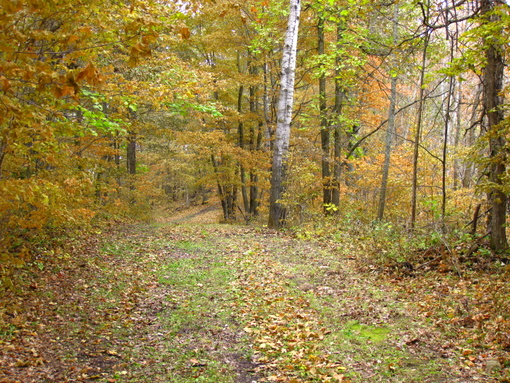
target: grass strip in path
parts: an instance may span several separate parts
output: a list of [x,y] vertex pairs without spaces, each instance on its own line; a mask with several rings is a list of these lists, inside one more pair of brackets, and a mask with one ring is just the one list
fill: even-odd
[[[236,299],[232,294],[230,286],[236,275],[236,270],[228,265],[224,254],[211,246],[209,232],[198,227],[169,225],[154,232],[148,245],[152,247],[151,252],[157,255],[157,261],[153,266],[152,275],[157,282],[146,301],[145,305],[160,307],[153,321],[143,328],[130,334],[123,334],[129,339],[125,342],[133,347],[125,347],[125,352],[129,361],[124,373],[115,375],[116,382],[172,382],[249,383],[257,379],[255,375],[255,366],[250,362],[243,341],[244,333],[235,318],[232,301]],[[160,303],[151,304],[151,299]]]
[[[416,382],[499,382],[497,371],[470,368],[463,361],[461,340],[440,331],[429,318],[420,316],[420,302],[415,302],[412,295],[401,294],[405,286],[398,281],[374,274],[359,271],[351,254],[344,254],[333,244],[315,241],[305,241],[264,230],[230,227],[228,236],[218,234],[210,237],[216,246],[232,256],[231,267],[239,269],[239,277],[234,283],[239,299],[240,316],[245,324],[245,331],[252,337],[254,361],[261,364],[262,370],[269,373],[270,381],[310,382],[333,381],[409,383]],[[403,281],[408,284],[421,282]]]
[[289,289],[289,277],[277,262],[273,261],[273,254],[266,255],[262,252],[249,250],[233,262],[243,271],[234,286],[242,297],[238,308],[246,324],[245,330],[253,339],[254,358],[269,375],[264,381],[293,382],[315,381],[320,382],[346,382],[350,381],[342,373],[345,369],[340,363],[334,362],[317,347],[317,342],[323,340],[328,330],[322,327],[316,311],[311,308],[308,301]]

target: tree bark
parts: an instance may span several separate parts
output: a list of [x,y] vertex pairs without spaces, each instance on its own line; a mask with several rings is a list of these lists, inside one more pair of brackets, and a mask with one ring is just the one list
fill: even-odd
[[[129,189],[131,190],[135,190],[135,178],[137,162],[136,153],[136,133],[130,132],[128,134],[128,140],[126,150],[126,159],[127,171],[130,177],[128,177]],[[132,195],[130,203],[135,205],[136,201]]]
[[2,169],[3,161],[5,157],[7,150],[7,140],[8,139],[4,138],[0,141],[0,180],[2,177]]
[[[322,153],[321,164],[323,191],[323,208],[325,214],[330,214],[332,211],[331,207],[332,199],[331,170],[330,166],[331,162],[330,155],[330,128],[327,114],[326,85],[326,75],[322,63],[321,65],[321,73],[319,79],[319,106],[320,122],[321,144]],[[324,18],[320,15],[317,28],[318,34],[318,52],[319,56],[323,56],[325,53],[324,38]]]
[[127,168],[128,174],[132,175],[136,174],[136,134],[131,132],[130,132],[128,136],[128,142],[126,150]]
[[[381,183],[380,195],[377,216],[377,220],[383,221],[386,200],[391,154],[393,137],[394,137],[396,128],[395,125],[397,86],[398,79],[395,73],[391,79],[390,101],[390,105],[388,113],[388,119],[385,142],[385,153]],[[397,2],[394,6],[393,27],[393,46],[396,47],[398,38],[398,19],[399,7]],[[395,54],[392,52],[392,67],[397,70],[396,63]]]
[[[242,163],[240,163],[239,168],[241,180],[241,192],[243,200],[243,204],[245,213],[249,212],[249,201],[247,185],[246,178],[246,173],[244,167]],[[238,131],[239,147],[244,150],[245,147],[245,140],[244,123],[241,121],[239,121],[238,126]],[[244,91],[244,86],[240,85],[238,92],[238,102],[237,111],[241,117],[242,111],[242,102]]]
[[[458,148],[460,143],[462,124],[461,126],[461,120],[462,90],[462,84],[460,81],[457,86],[457,90],[454,101],[455,105],[455,125],[454,148],[456,152]],[[455,158],[453,164],[453,189],[454,191],[459,189],[460,181],[460,160],[457,158]]]
[[[506,218],[507,196],[502,189],[503,180],[506,170],[506,157],[505,149],[506,141],[503,133],[499,132],[501,122],[505,119],[502,108],[504,101],[502,94],[505,62],[501,45],[497,42],[498,38],[485,38],[484,44],[487,48],[485,52],[486,64],[483,77],[484,93],[484,107],[488,125],[490,163],[488,176],[489,182],[488,200],[491,208],[491,212],[489,220],[490,242],[491,248],[496,251],[505,250],[508,246],[506,231]],[[486,22],[490,23],[499,21],[496,15],[487,15],[494,9],[496,2],[492,0],[483,0],[481,10],[483,15],[487,18]]]
[[414,142],[413,161],[412,190],[410,228],[414,229],[416,221],[417,203],[418,175],[419,149],[421,138],[422,116],[423,114],[424,100],[425,67],[427,59],[427,53],[430,36],[430,32],[428,28],[425,34],[422,55],[419,87],[419,100],[417,118],[415,136]]
[[265,148],[268,152],[273,150],[272,142],[273,130],[272,126],[273,122],[272,118],[270,116],[270,100],[269,93],[268,89],[270,85],[269,83],[268,66],[267,59],[263,65],[263,101],[263,110],[265,129],[264,128],[265,142]]
[[[483,85],[479,84],[478,88],[476,91],[474,99],[470,118],[469,123],[470,128],[466,135],[466,146],[470,147],[474,145],[476,140],[474,126],[476,125],[479,118],[479,107],[482,102],[483,90]],[[465,165],[464,174],[462,178],[462,187],[467,188],[471,187],[476,173],[476,168],[474,163],[470,163]]]
[[[441,223],[444,229],[446,216],[447,194],[447,175],[449,135],[452,130],[453,132],[453,109],[452,105],[455,101],[456,81],[454,76],[450,75],[448,78],[448,90],[446,98],[446,102],[444,118],[445,123],[441,166],[442,164],[442,191],[441,214]],[[455,31],[451,31],[449,27],[449,22],[450,18],[457,19],[456,9],[454,8],[446,10],[446,20],[447,20],[445,29],[446,37],[450,44],[450,53],[449,58],[450,62],[454,62],[455,56],[456,44],[458,40],[458,26],[456,23],[455,25],[457,29]],[[453,12],[452,18],[450,17],[450,12]],[[454,175],[454,183],[455,181],[455,173]]]
[[[250,218],[258,215],[259,194],[258,179],[258,174],[256,170],[252,169],[250,170],[249,209],[247,213]],[[250,151],[255,152],[261,150],[262,140],[263,123],[260,117],[256,125],[253,120],[250,130]],[[259,104],[257,100],[258,94],[258,87],[253,85],[249,89],[249,101],[250,113],[253,115],[258,115],[259,109]],[[258,74],[258,70],[256,66],[252,66],[250,70],[250,74],[256,75]],[[255,128],[257,125],[257,131]]]
[[219,195],[222,207],[224,219],[226,221],[236,221],[237,194],[238,190],[236,185],[231,183],[226,182],[222,183],[219,170],[220,162],[216,160],[215,156],[211,154],[211,161],[213,168],[214,172],[217,178],[218,195]]
[[[335,99],[333,112],[337,119],[334,126],[334,132],[333,136],[334,142],[334,161],[333,166],[332,189],[331,203],[336,207],[335,212],[338,212],[340,204],[340,182],[342,171],[344,165],[342,157],[342,128],[339,118],[342,112],[343,104],[346,93],[342,86],[340,78],[340,62],[341,58],[338,53],[335,60],[336,61],[335,92]],[[337,44],[339,48],[343,31],[340,21],[337,26]]]
[[284,194],[287,178],[287,166],[290,137],[290,129],[292,114],[297,47],[301,0],[290,0],[290,9],[287,32],[284,45],[282,63],[281,84],[278,107],[276,134],[273,153],[271,184],[270,193],[268,226],[271,228],[282,228],[286,223],[287,208],[282,200]]

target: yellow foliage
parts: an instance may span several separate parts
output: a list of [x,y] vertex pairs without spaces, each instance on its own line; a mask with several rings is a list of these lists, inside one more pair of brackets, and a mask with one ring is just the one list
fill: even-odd
[[34,177],[27,179],[9,179],[0,181],[0,219],[4,232],[14,231],[22,229],[40,230],[46,227],[66,224],[84,224],[95,215],[92,211],[81,206],[87,200],[77,197],[78,193],[76,189],[69,190],[68,185],[64,185],[41,178]]

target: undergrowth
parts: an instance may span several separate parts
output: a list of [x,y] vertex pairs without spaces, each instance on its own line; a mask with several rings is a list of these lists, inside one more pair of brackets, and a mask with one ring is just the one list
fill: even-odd
[[[482,358],[494,358],[494,364],[507,369],[510,365],[507,353],[510,347],[510,260],[507,253],[497,254],[490,250],[486,238],[480,235],[472,235],[461,230],[432,231],[416,229],[412,231],[387,223],[363,223],[358,220],[345,220],[340,223],[336,217],[292,228],[296,237],[310,241],[328,242],[342,255],[355,260],[359,270],[378,274],[402,286],[402,292],[408,296],[413,293],[415,301],[420,301],[421,314],[426,317],[442,331],[459,339],[459,349],[468,368]],[[501,381],[509,381],[509,372],[501,376]]]
[[349,218],[341,219],[334,217],[328,217],[324,219],[311,221],[292,228],[291,232],[299,239],[312,240],[326,240],[335,242],[347,252],[356,253],[356,257],[371,267],[382,268],[393,268],[403,264],[407,269],[422,268],[433,269],[439,267],[446,267],[456,272],[484,270],[490,271],[499,270],[510,264],[510,252],[501,254],[493,252],[489,247],[486,237],[477,234],[473,235],[462,230],[447,228],[432,231],[428,228],[417,228],[413,230],[386,222],[362,222],[361,220]]

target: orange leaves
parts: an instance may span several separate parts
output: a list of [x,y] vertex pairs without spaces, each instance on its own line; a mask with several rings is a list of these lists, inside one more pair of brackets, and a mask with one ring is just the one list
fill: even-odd
[[186,26],[182,26],[179,31],[182,38],[186,40],[188,40],[190,38],[191,34],[190,30]]
[[148,57],[151,55],[151,50],[148,44],[146,44],[142,41],[137,43],[131,47],[129,59],[128,64],[132,67],[139,65],[140,61],[141,58]]
[[294,296],[288,289],[284,281],[283,270],[278,264],[265,257],[260,253],[247,252],[243,258],[236,261],[246,273],[235,283],[235,288],[242,290],[243,302],[241,311],[248,322],[244,330],[252,338],[254,353],[258,363],[262,364],[270,376],[263,381],[274,382],[302,382],[307,381],[346,382],[350,381],[341,373],[345,369],[338,363],[330,360],[328,356],[320,351],[319,342],[329,333],[326,329],[321,327],[315,311],[311,309],[308,301],[301,297]]
[[137,42],[130,47],[128,65],[132,67],[139,65],[141,57],[142,58],[150,57],[152,53],[151,48],[151,44],[154,44],[159,36],[157,32],[157,23],[150,17],[146,18],[138,18],[128,23],[124,27],[124,32],[129,36],[134,35],[134,37],[139,37]]
[[[62,1],[29,0],[23,1],[0,0],[3,19],[0,36],[0,154],[0,250],[4,235],[15,236],[24,229],[34,233],[86,222],[94,216],[94,209],[105,209],[105,205],[95,206],[95,200],[112,207],[119,194],[120,175],[115,181],[108,169],[115,168],[121,173],[123,169],[119,160],[124,138],[113,126],[132,127],[136,122],[123,120],[128,111],[120,94],[133,95],[133,105],[142,100],[152,106],[154,98],[150,92],[157,88],[158,93],[168,93],[167,88],[157,84],[153,87],[141,78],[146,68],[126,76],[128,59],[135,66],[142,58],[149,57],[162,29],[160,16],[173,23],[171,5],[154,2],[137,2],[130,14],[123,3],[95,1],[74,3]],[[95,114],[94,127],[84,114],[91,109]],[[108,12],[100,12],[101,5],[109,5]],[[165,31],[173,30],[172,25],[165,25]],[[151,185],[152,195],[157,187]],[[115,204],[116,213],[122,209]]]
[[[26,180],[3,180],[0,184],[1,195],[0,200],[0,215],[9,220],[5,223],[12,228],[18,227],[30,229],[40,229],[51,222],[55,223],[62,220],[74,219],[68,208],[70,207],[66,198],[76,198],[71,195],[66,195],[65,187],[57,183],[34,177]],[[88,210],[80,207],[76,210],[77,218],[82,219],[90,215]]]
[[80,71],[76,77],[76,81],[79,82],[83,80],[87,81],[88,82],[92,85],[98,85],[100,82],[100,78],[98,72],[93,63],[89,62],[85,68]]
[[53,92],[54,96],[58,98],[61,98],[67,96],[75,96],[76,94],[76,88],[72,86],[62,86],[58,85],[54,87]]
[[139,65],[141,57],[142,58],[150,57],[152,55],[151,44],[153,44],[157,41],[158,35],[156,32],[152,31],[152,32],[144,34],[137,43],[132,46],[129,55],[129,59],[128,64],[132,67]]
[[6,92],[11,88],[11,83],[8,79],[3,76],[0,76],[0,81],[2,88],[3,91]]
[[56,84],[53,89],[53,94],[58,98],[66,96],[75,96],[79,94],[80,90],[80,83],[84,81],[91,85],[96,86],[100,84],[102,80],[98,70],[92,62],[89,62],[84,68],[77,70],[73,70],[68,72],[62,79],[60,84]]
[[63,77],[60,84],[56,84],[53,89],[53,94],[58,98],[66,96],[75,96],[79,94],[80,90],[80,83],[84,81],[91,85],[96,86],[100,85],[102,81],[99,71],[92,62],[89,62],[84,68],[76,70],[70,71]]
[[6,1],[2,1],[1,5],[7,13],[14,13],[18,12],[23,9],[23,1],[19,0],[8,0]]

